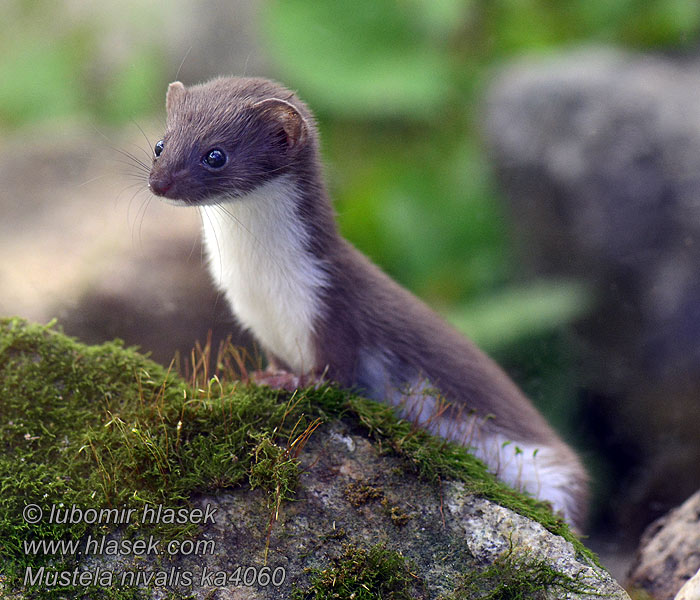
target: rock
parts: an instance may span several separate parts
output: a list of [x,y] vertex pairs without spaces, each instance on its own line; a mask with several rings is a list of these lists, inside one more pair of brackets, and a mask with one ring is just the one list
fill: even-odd
[[619,484],[608,496],[611,504],[619,507],[612,519],[625,535],[634,536],[647,523],[681,501],[700,486],[700,443],[695,424],[700,422],[700,285],[697,266],[700,262],[700,120],[698,59],[630,54],[613,50],[588,48],[547,59],[532,59],[514,63],[499,74],[487,94],[485,131],[501,184],[507,193],[511,220],[520,240],[524,269],[542,275],[571,277],[588,282],[594,292],[598,306],[576,332],[584,358],[590,439],[597,438],[603,452],[616,460],[610,478]]
[[681,588],[700,568],[700,491],[694,494],[681,505],[653,523],[644,532],[636,558],[629,575],[629,585],[644,590],[656,600],[672,600]]
[[[339,423],[316,431],[302,453],[303,472],[293,501],[285,504],[271,530],[268,554],[265,560],[266,526],[271,517],[263,493],[246,489],[213,496],[197,496],[194,505],[216,510],[216,523],[202,529],[194,540],[209,540],[216,549],[215,554],[206,556],[181,556],[174,560],[122,563],[119,568],[128,571],[192,573],[196,581],[202,582],[203,573],[235,573],[239,566],[260,571],[265,564],[285,582],[282,586],[240,586],[249,593],[245,598],[290,598],[293,581],[302,589],[310,585],[305,569],[332,569],[339,557],[347,559],[347,548],[369,549],[378,544],[410,561],[412,579],[419,584],[409,588],[415,598],[433,598],[454,592],[465,573],[484,571],[490,565],[502,563],[516,569],[531,569],[530,577],[516,583],[536,597],[544,591],[547,598],[629,598],[607,573],[578,555],[571,543],[547,531],[543,526],[485,499],[468,494],[463,483],[447,482],[440,488],[405,474],[400,459],[383,455],[365,436],[355,434],[346,425]],[[217,591],[213,585],[197,585],[192,590],[197,600],[231,598],[232,589]],[[353,502],[348,492],[348,486],[371,486],[378,494],[359,502]],[[561,576],[560,585],[555,578],[549,587],[540,583],[548,567]],[[89,561],[88,570],[115,569],[113,562]],[[489,586],[499,586],[504,577],[489,580]],[[396,514],[406,514],[406,520],[396,520]]]
[[[47,587],[46,573],[58,567],[41,553],[27,553],[17,540],[42,539],[81,540],[81,552],[63,553],[63,559],[77,561],[64,573],[72,581],[65,586],[74,595],[88,582],[104,588],[132,583],[159,599],[176,589],[197,599],[270,598],[313,597],[321,593],[372,598],[393,597],[432,598],[447,594],[477,599],[495,589],[532,598],[629,598],[546,508],[498,484],[479,462],[462,450],[395,421],[389,409],[329,387],[296,391],[293,395],[234,382],[191,386],[137,353],[114,344],[88,347],[54,332],[15,320],[0,321],[0,432],[7,443],[0,449],[0,477],[19,472],[41,473],[41,477],[17,479],[17,499],[8,490],[0,501],[0,528],[6,540],[3,570],[23,570],[26,583]],[[45,506],[44,521],[29,520],[23,506],[56,503],[63,500],[62,510],[81,510],[79,517],[52,520],[53,508]],[[84,528],[91,510],[113,509],[129,518]],[[148,528],[148,523],[172,524],[175,511],[184,510],[184,520],[198,525],[186,531]],[[418,471],[445,473],[442,463],[462,478],[420,478]],[[148,542],[148,549],[134,550],[140,536]],[[182,486],[195,480],[208,489]]]
[[700,600],[700,569],[691,579],[686,582],[676,596],[674,600]]
[[249,366],[254,364],[252,345],[249,337],[238,328],[224,299],[217,294],[199,257],[202,256],[197,232],[192,232],[188,237],[175,235],[170,241],[159,240],[149,241],[142,245],[142,253],[118,252],[107,261],[104,271],[93,277],[79,295],[68,303],[59,301],[52,307],[65,332],[89,343],[98,343],[116,338],[124,340],[126,344],[138,346],[160,364],[168,365],[177,352],[186,360],[197,342],[203,344],[209,339],[215,350],[229,334],[236,345],[250,348]]

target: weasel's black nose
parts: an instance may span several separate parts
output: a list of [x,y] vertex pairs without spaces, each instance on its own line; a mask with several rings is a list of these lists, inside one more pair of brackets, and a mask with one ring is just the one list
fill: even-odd
[[168,191],[172,186],[173,182],[171,177],[166,176],[158,177],[151,174],[149,178],[149,187],[154,194],[160,196],[165,196]]

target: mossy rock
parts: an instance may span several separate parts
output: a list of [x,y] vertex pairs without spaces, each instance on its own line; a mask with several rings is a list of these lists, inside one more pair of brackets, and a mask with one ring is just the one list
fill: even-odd
[[[246,598],[414,598],[627,597],[562,522],[544,505],[511,490],[487,473],[484,465],[460,447],[431,436],[394,417],[389,408],[329,386],[287,392],[249,385],[229,377],[221,364],[209,375],[200,360],[189,382],[118,342],[86,347],[52,328],[14,319],[0,320],[0,556],[5,596],[48,598],[229,598],[235,592]],[[491,595],[500,577],[509,595]],[[44,516],[36,522],[36,510],[23,513],[30,504],[41,508]],[[75,543],[61,548],[34,544]],[[511,595],[517,585],[524,595]]]

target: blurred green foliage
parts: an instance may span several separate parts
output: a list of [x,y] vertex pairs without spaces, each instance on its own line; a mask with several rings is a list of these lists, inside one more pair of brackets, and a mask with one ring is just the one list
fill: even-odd
[[[693,0],[356,0],[272,0],[262,3],[260,15],[262,41],[279,79],[298,90],[319,117],[329,180],[343,233],[394,277],[438,308],[507,364],[509,347],[514,356],[525,340],[550,339],[553,331],[584,313],[591,304],[587,294],[570,282],[523,285],[518,276],[519,261],[508,237],[509,226],[480,140],[481,98],[490,73],[503,61],[525,52],[554,52],[568,45],[595,42],[645,49],[680,49],[696,45],[700,28],[700,2]],[[178,5],[132,2],[118,3],[54,2],[50,0],[4,0],[0,6],[0,131],[47,120],[81,118],[116,124],[162,113],[162,91],[172,72],[165,73],[167,31],[154,28],[162,10],[178,10]],[[116,25],[131,35],[113,36]]]
[[[110,6],[106,3],[71,3],[48,0],[3,0],[0,4],[0,131],[58,119],[89,119],[112,123],[121,123],[153,112],[163,103],[153,90],[155,81],[163,87],[166,79],[163,73],[164,55],[156,40],[141,36],[136,23],[150,8],[127,3]],[[134,22],[134,36],[138,40],[133,45],[113,35],[115,25]]]
[[321,120],[325,153],[330,159],[330,178],[343,232],[396,278],[453,317],[454,322],[492,351],[556,327],[581,315],[590,305],[578,286],[559,282],[554,286],[507,287],[517,278],[518,262],[508,241],[508,227],[480,140],[481,99],[484,86],[495,65],[522,52],[552,52],[567,45],[585,42],[611,43],[643,48],[694,45],[700,30],[700,3],[689,0],[424,0],[275,0],[267,2],[262,21],[266,45],[281,77],[307,100]]

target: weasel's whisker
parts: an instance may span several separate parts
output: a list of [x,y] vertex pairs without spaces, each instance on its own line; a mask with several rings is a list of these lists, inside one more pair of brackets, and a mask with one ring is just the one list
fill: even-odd
[[220,297],[223,280],[223,265],[221,249],[216,232],[215,222],[207,212],[201,208],[196,212],[198,212],[202,221],[202,226],[204,226],[204,221],[202,220],[206,217],[211,227],[214,238],[217,251],[219,257],[220,271],[218,279],[215,286],[217,290],[217,294],[215,302],[215,309],[218,304],[218,301]]
[[105,177],[105,174],[103,174],[89,179],[80,183],[74,187],[79,188],[101,179]]
[[129,181],[134,185],[140,185],[144,187],[144,188],[148,188],[148,182],[146,178],[142,174],[131,171],[119,171],[123,178]]
[[[135,195],[142,191],[146,189],[141,182],[136,182],[125,186],[119,191],[114,200],[115,205],[119,200],[122,194],[129,190],[133,189],[135,187],[139,188],[135,191]],[[128,224],[128,219],[127,222]]]
[[115,151],[127,159],[126,164],[130,164],[135,167],[138,167],[147,172],[150,172],[152,166],[124,149],[117,148],[113,148],[114,152]]
[[141,188],[135,190],[128,202],[127,209],[127,222],[132,230],[132,245],[134,241],[134,230],[140,209],[138,210],[136,215],[133,221],[130,221],[131,209],[134,200],[145,188],[141,187]]
[[137,176],[141,178],[142,181],[146,182],[148,179],[149,172],[144,169],[123,161],[118,161],[122,166],[126,167],[126,170],[122,170],[121,173],[133,176]]
[[270,173],[275,173],[279,171],[285,170],[291,166],[293,164],[290,162],[271,170],[267,172]]
[[[153,144],[146,134],[142,127],[135,120],[131,120],[134,124],[139,130],[143,136],[146,142],[148,149],[153,148]],[[151,160],[153,155],[148,151],[144,150],[141,146],[136,145],[146,156],[149,161]]]
[[144,222],[146,212],[151,201],[153,197],[152,195],[148,194],[142,203],[140,208],[137,212],[137,219],[140,213],[141,217],[139,221],[139,247],[143,252],[142,232],[143,220]]
[[175,81],[177,81],[179,77],[180,72],[194,46],[190,45],[185,54],[176,72],[175,77]]
[[219,257],[220,270],[218,279],[219,283],[223,281],[223,265],[221,249],[218,238],[216,230],[215,222],[208,213],[204,210],[199,210],[200,215],[205,215],[211,227],[211,230],[215,240],[215,243]]

